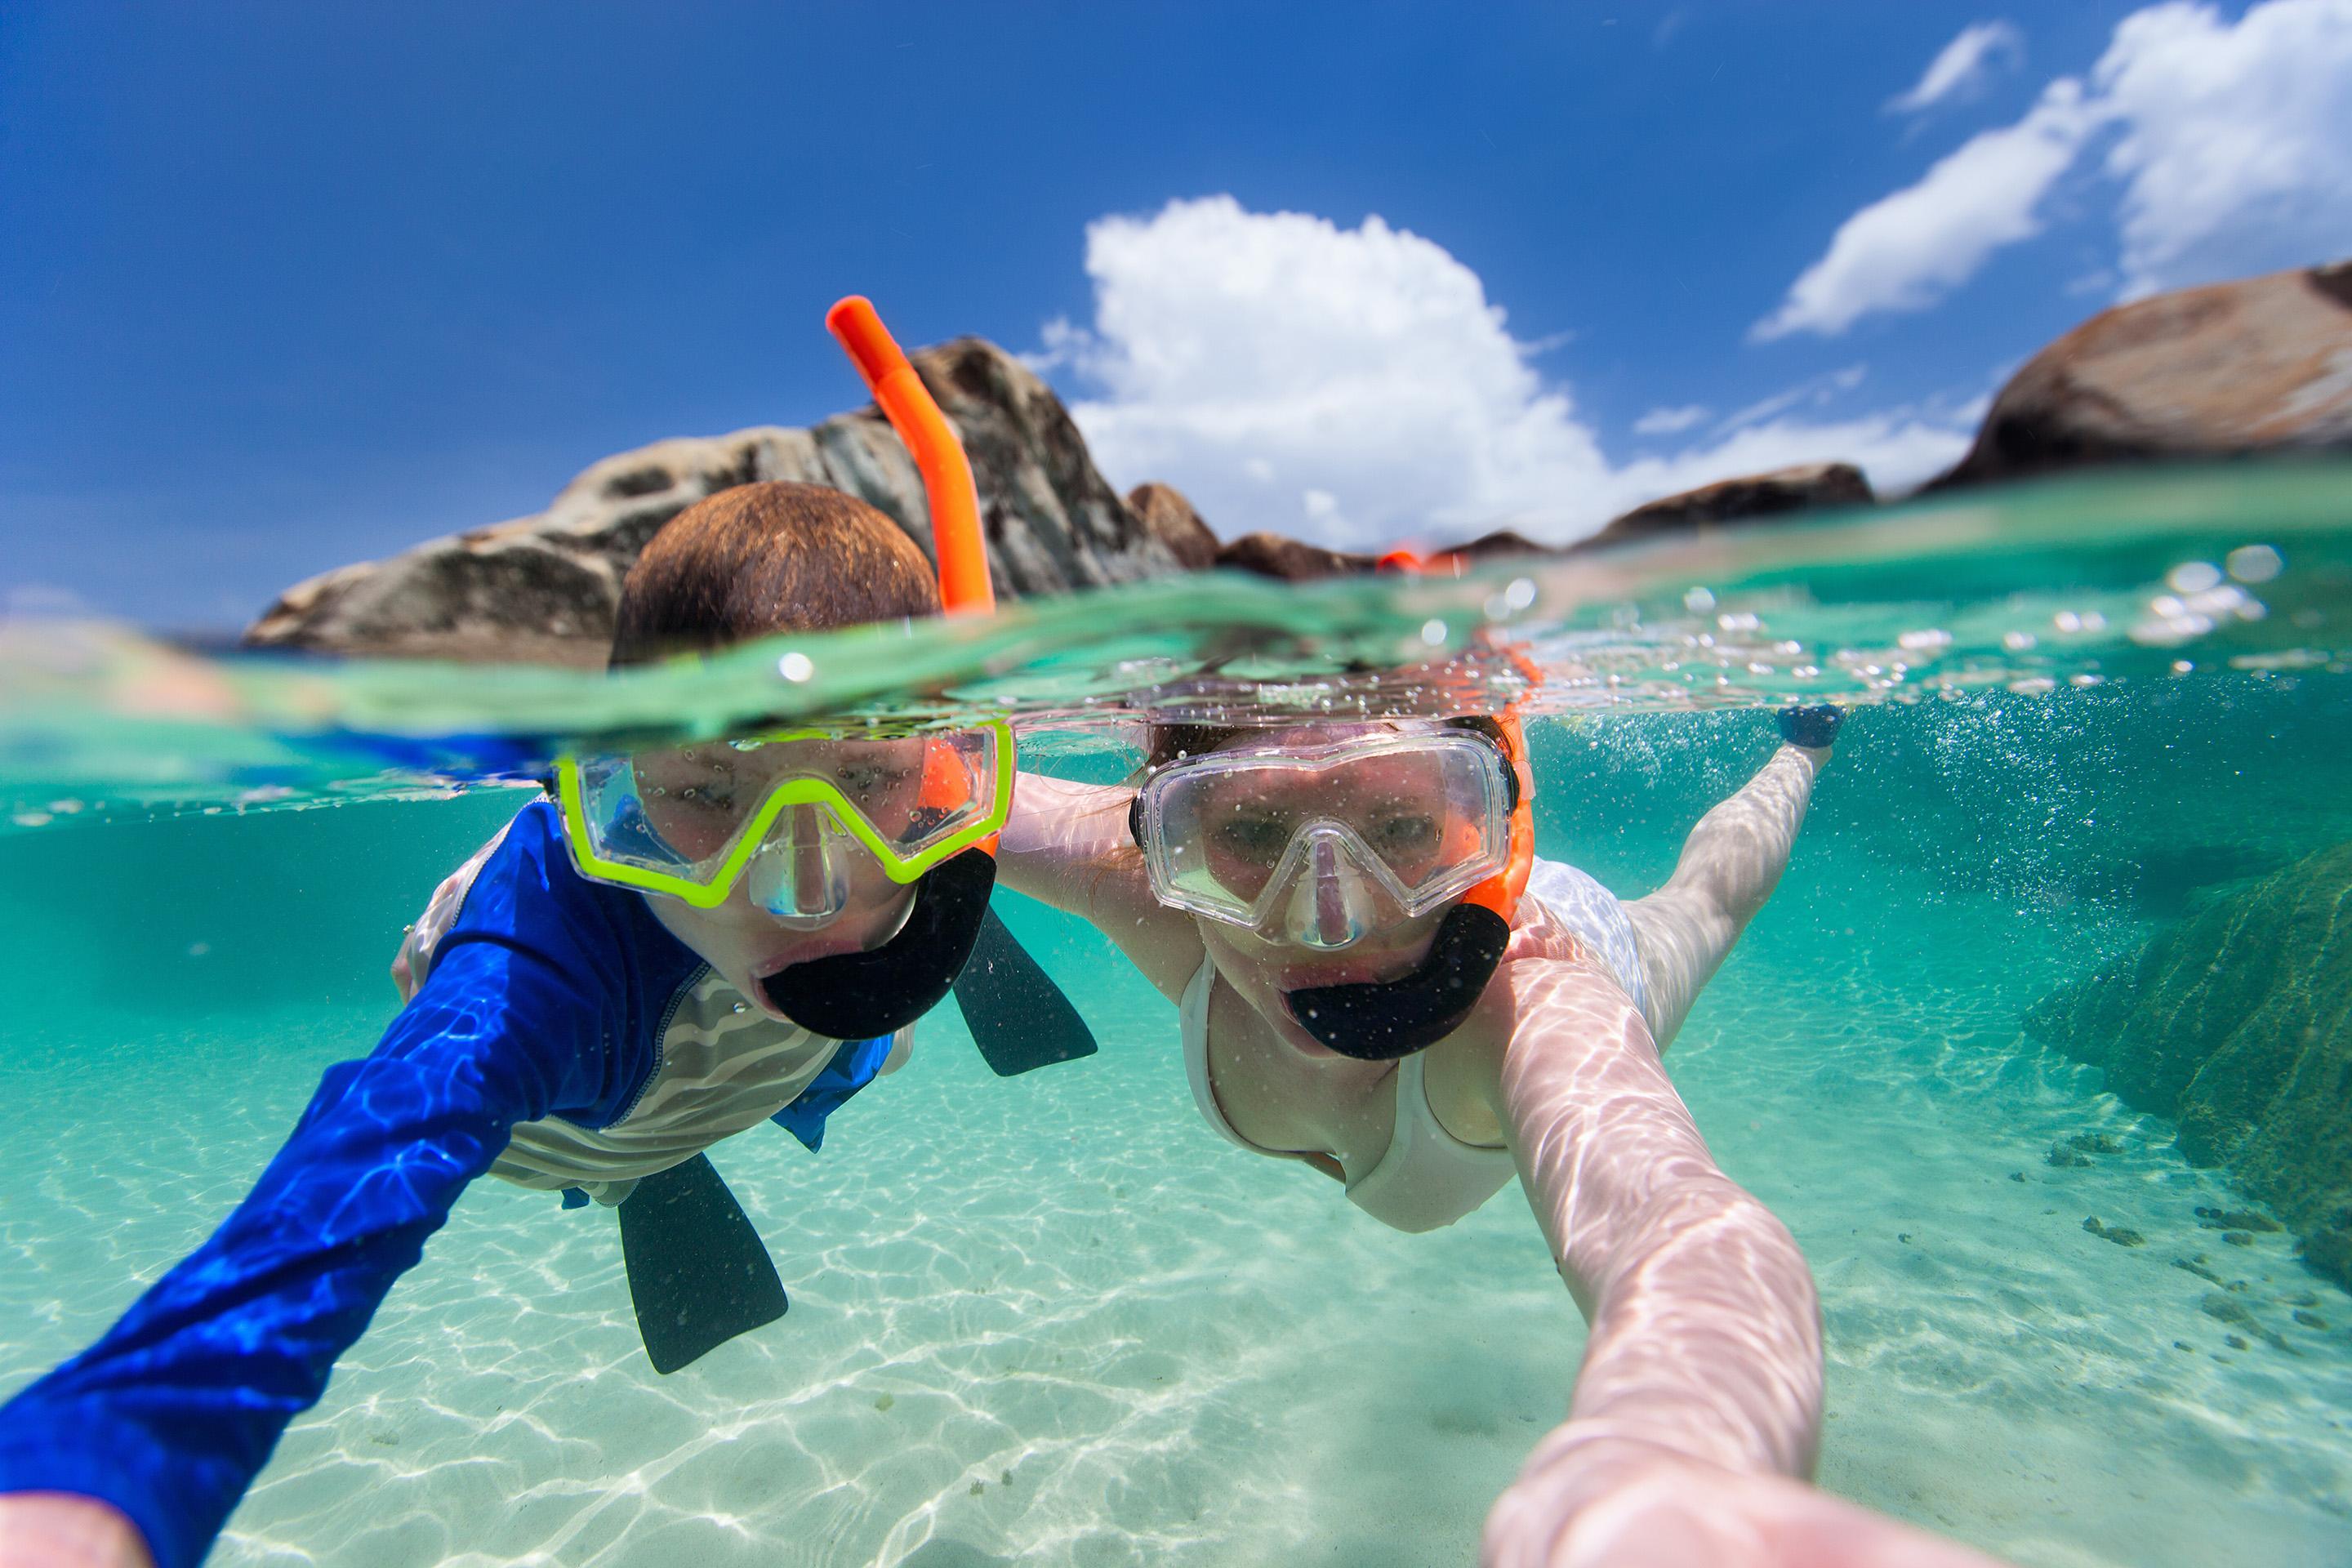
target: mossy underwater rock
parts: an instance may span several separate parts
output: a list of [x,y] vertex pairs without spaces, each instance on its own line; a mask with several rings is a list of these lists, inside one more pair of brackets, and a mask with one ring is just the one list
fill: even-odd
[[2305,1260],[2316,1270],[2352,1290],[2352,842],[2314,854],[2229,896],[2206,903],[2140,952],[2042,1000],[2027,1013],[2028,1032],[2079,1059],[2105,1069],[2109,1088],[2135,1108],[2174,1119],[2182,1153],[2195,1164],[2224,1166],[2240,1187],[2273,1206],[2300,1237]]

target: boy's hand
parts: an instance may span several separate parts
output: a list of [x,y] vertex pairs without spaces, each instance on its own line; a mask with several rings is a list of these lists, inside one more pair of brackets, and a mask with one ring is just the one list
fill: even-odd
[[0,1568],[153,1568],[141,1534],[119,1510],[98,1500],[68,1493],[18,1493],[0,1495]]
[[1498,1501],[1488,1517],[1480,1561],[1487,1568],[2000,1568],[1995,1561],[1785,1477],[1738,1473],[1649,1444],[1604,1438],[1559,1445],[1576,1427],[1560,1428]]

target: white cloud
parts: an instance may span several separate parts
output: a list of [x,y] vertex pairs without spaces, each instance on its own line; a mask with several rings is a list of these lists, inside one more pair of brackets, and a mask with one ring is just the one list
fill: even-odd
[[[1045,335],[1051,353],[1102,390],[1072,406],[1099,465],[1121,487],[1152,478],[1180,486],[1224,537],[1271,527],[1342,548],[1451,542],[1507,524],[1553,542],[1579,537],[1646,498],[1761,468],[1834,458],[1861,462],[1881,486],[1912,485],[1958,457],[1970,431],[1929,414],[1874,414],[1817,426],[1770,409],[1710,444],[1622,466],[1612,462],[1562,387],[1538,375],[1475,273],[1435,243],[1370,217],[1351,230],[1309,214],[1247,212],[1229,195],[1174,202],[1151,217],[1109,216],[1088,226],[1086,263],[1097,294],[1092,327],[1054,322]],[[1804,384],[1799,401],[1852,387],[1857,368]],[[1652,411],[1680,421],[1686,408]]]
[[1805,331],[1833,336],[1871,312],[1927,309],[1971,278],[1993,251],[2040,233],[2039,205],[2104,128],[2116,130],[2103,169],[2123,185],[2117,210],[2122,296],[2333,258],[2352,247],[2352,0],[2266,0],[2230,24],[2213,5],[2173,0],[2126,16],[2084,85],[2074,78],[2057,78],[2019,122],[1979,134],[1911,185],[1863,208],[1841,226],[1825,254],[1797,279],[1780,308],[1752,330],[1759,340]]
[[2326,260],[2352,252],[2352,0],[2270,0],[2230,26],[2209,5],[2167,4],[2138,11],[2120,24],[2092,79],[2126,126],[2105,159],[2106,171],[2126,183],[2119,215],[2125,297],[2242,273]]
[[1826,254],[1798,278],[1779,310],[1754,327],[1751,336],[1768,341],[1803,330],[1835,336],[1872,311],[1925,310],[1971,277],[1994,250],[2040,232],[2035,209],[2102,121],[2103,110],[2086,100],[2079,80],[2063,77],[2047,85],[2034,107],[2016,124],[1979,133],[1936,164],[1921,181],[1862,209],[1841,225]]
[[1633,428],[1637,435],[1654,436],[1677,434],[1694,427],[1708,418],[1712,410],[1703,404],[1678,406],[1652,408],[1634,422]]
[[1961,31],[1930,63],[1917,83],[1885,105],[1890,112],[1916,113],[1951,99],[1973,96],[1984,88],[1997,64],[2013,67],[2022,61],[2023,39],[2018,29],[2007,22],[1995,20],[1972,24]]

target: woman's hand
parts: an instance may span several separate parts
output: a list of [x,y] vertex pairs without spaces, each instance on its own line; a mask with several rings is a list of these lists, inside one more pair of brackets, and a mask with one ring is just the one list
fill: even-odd
[[1738,1473],[1642,1441],[1586,1435],[1573,1420],[1552,1433],[1498,1501],[1487,1519],[1481,1557],[1482,1568],[2000,1568],[1995,1561],[1782,1476]]
[[0,1494],[0,1568],[153,1568],[141,1534],[119,1510],[98,1500],[69,1493]]

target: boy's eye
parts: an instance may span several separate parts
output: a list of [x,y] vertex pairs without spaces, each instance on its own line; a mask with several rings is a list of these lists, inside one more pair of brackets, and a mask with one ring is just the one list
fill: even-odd
[[888,795],[901,789],[912,775],[907,770],[876,765],[849,765],[836,769],[836,781],[847,795],[861,800]]
[[706,812],[730,812],[734,809],[735,791],[732,777],[695,783],[669,792],[671,798],[680,803]]

